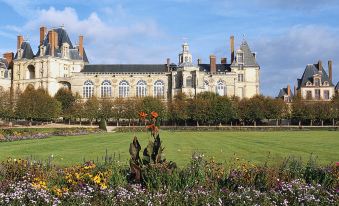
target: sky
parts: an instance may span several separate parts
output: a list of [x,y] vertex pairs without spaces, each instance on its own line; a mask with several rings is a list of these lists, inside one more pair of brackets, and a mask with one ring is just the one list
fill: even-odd
[[191,52],[195,61],[200,57],[204,63],[209,63],[209,55],[213,54],[217,56],[218,61],[223,57],[230,59],[230,50],[229,37],[234,34],[237,48],[245,38],[252,51],[257,53],[257,61],[261,67],[260,74],[261,82],[260,90],[263,95],[276,96],[281,88],[289,84],[294,85],[301,76],[307,64],[317,63],[321,59],[327,72],[327,63],[329,59],[333,60],[333,71],[334,85],[339,81],[339,0],[196,0],[59,0],[0,0],[0,54],[9,51],[16,51],[16,36],[20,34],[31,43],[34,52],[37,52],[39,37],[39,27],[44,26],[51,28],[64,26],[74,44],[78,41],[78,35],[84,35],[84,45],[90,63],[104,64],[143,63],[165,63],[167,58],[171,58],[172,62],[177,63],[181,45],[185,40],[189,43]]

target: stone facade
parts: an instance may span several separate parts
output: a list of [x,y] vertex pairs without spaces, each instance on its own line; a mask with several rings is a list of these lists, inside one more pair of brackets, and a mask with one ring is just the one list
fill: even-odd
[[259,94],[260,68],[256,61],[255,54],[251,52],[247,42],[243,40],[238,50],[234,52],[234,36],[231,37],[231,61],[229,64],[224,57],[218,65],[215,55],[211,55],[209,64],[202,64],[199,59],[196,65],[190,52],[188,43],[182,44],[182,51],[179,55],[179,59],[178,64],[173,64],[168,58],[166,64],[120,64],[101,65],[89,64],[83,44],[83,36],[79,36],[79,45],[73,46],[66,32],[63,28],[53,29],[49,31],[44,27],[40,27],[40,45],[37,53],[33,54],[30,43],[24,40],[22,36],[18,37],[17,51],[13,64],[13,79],[12,86],[15,91],[23,91],[28,85],[32,85],[36,88],[42,87],[48,90],[51,95],[54,95],[60,88],[65,87],[70,88],[74,92],[78,93],[85,99],[93,95],[100,97],[109,97],[113,98],[120,97],[151,96],[161,97],[165,100],[169,99],[180,92],[186,93],[188,96],[192,97],[201,92],[208,91],[218,93],[219,95],[236,96],[241,98],[253,96]]

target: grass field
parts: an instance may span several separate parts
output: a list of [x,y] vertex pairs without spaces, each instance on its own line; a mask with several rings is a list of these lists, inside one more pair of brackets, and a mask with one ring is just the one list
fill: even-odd
[[[319,163],[324,164],[339,161],[339,132],[329,131],[291,132],[293,131],[277,132],[177,132],[161,131],[161,136],[167,160],[175,161],[178,165],[182,166],[188,163],[193,152],[197,151],[203,153],[208,157],[213,157],[220,162],[224,162],[236,157],[256,163],[262,163],[267,160],[272,163],[289,156],[301,157],[304,161],[308,160],[311,154],[316,155]],[[77,163],[82,163],[84,159],[89,160],[94,160],[101,159],[105,154],[106,148],[110,156],[114,154],[118,158],[120,155],[120,160],[127,163],[129,157],[128,148],[135,133],[105,133],[85,136],[59,137],[53,137],[45,139],[35,140],[28,140],[12,142],[4,142],[0,143],[0,160],[5,160],[9,157],[14,158],[26,158],[31,156],[35,159],[40,160],[44,160],[53,155],[53,162],[58,165],[69,165]],[[146,145],[149,137],[149,133],[136,133],[143,149]]]

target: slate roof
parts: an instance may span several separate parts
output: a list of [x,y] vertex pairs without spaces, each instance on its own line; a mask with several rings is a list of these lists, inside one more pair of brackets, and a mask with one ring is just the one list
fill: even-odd
[[[318,68],[318,64],[308,64],[305,69],[301,79],[298,79],[298,89],[300,89],[300,87],[304,87],[308,81],[312,83],[313,83],[313,76],[316,74],[320,74]],[[323,84],[325,81],[329,82],[330,86],[335,86],[329,80],[329,78],[326,72],[322,66],[322,73],[321,80]]]
[[[256,58],[254,57],[252,51],[251,53],[251,49],[250,49],[248,44],[247,41],[244,40],[241,44],[240,46],[240,50],[243,52],[244,58],[244,65],[247,66],[259,67],[258,63],[256,62]],[[233,64],[236,64],[236,61],[234,61]]]
[[161,73],[166,72],[168,71],[167,66],[167,64],[87,64],[89,65],[85,65],[83,70],[81,71],[84,72],[88,72],[93,73],[91,72],[114,73]]
[[339,82],[338,82],[335,88],[335,90],[339,90]]
[[[285,97],[283,96],[288,95],[288,89],[286,88],[281,88],[277,97],[280,98]],[[290,90],[291,94],[291,98],[293,95],[292,90],[291,92]]]
[[[60,57],[61,57],[61,47],[63,43],[67,43],[69,44],[70,54],[70,59],[75,60],[80,60],[82,59],[80,56],[77,48],[73,46],[73,45],[65,29],[61,28],[56,28],[58,29],[53,29],[58,35],[58,42],[57,44],[59,48],[54,51],[55,56]],[[44,39],[43,44],[45,47],[46,45],[46,54],[51,54],[49,42],[49,35],[47,34]],[[83,59],[85,62],[89,62],[84,48],[84,52]],[[40,46],[36,55],[37,56],[41,55],[40,54]]]
[[[22,59],[32,59],[34,58],[34,54],[31,47],[30,43],[26,41],[24,41],[23,43],[22,41],[21,48],[22,50],[23,48]],[[18,53],[16,53],[15,58],[16,60],[18,56]]]
[[[228,64],[216,64],[216,71],[219,72],[230,72],[231,70],[230,66],[232,65]],[[209,72],[211,71],[210,66],[210,64],[199,64],[198,66],[200,71]]]

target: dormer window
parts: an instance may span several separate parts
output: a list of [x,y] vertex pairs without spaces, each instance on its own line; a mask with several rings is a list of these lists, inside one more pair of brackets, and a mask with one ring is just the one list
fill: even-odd
[[320,78],[314,78],[314,86],[319,87],[320,85]]
[[312,86],[312,83],[308,81],[306,84],[306,86]]
[[323,84],[325,86],[329,86],[329,84],[326,80]]
[[244,55],[242,51],[241,51],[237,53],[237,60],[238,64],[244,64]]

